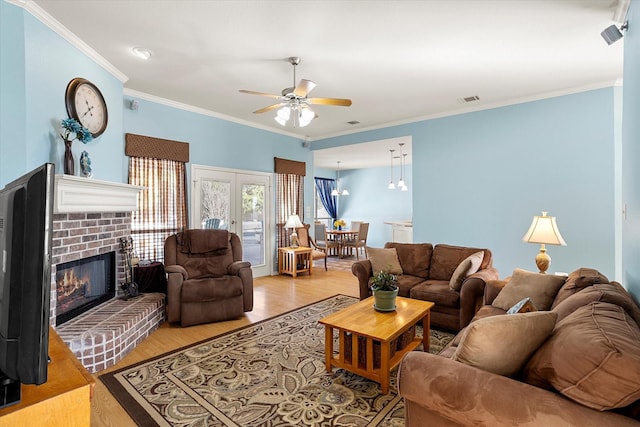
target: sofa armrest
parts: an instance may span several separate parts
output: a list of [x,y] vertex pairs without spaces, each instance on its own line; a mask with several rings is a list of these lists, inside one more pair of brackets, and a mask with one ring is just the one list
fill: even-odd
[[469,324],[483,303],[483,298],[485,291],[485,286],[487,281],[498,279],[499,277],[498,271],[494,268],[490,267],[479,271],[467,277],[463,282],[460,291],[460,322],[459,329],[462,329]]
[[442,357],[427,353],[414,351],[409,353],[403,358],[398,371],[398,394],[405,399],[406,426],[438,425],[438,421],[443,425],[468,425],[500,427],[505,426],[544,426],[548,427],[585,426],[599,426],[638,427],[640,423],[630,418],[608,411],[600,412],[574,402],[557,393],[532,386],[509,378],[494,374]]
[[353,263],[351,268],[353,275],[358,278],[359,285],[360,299],[362,300],[367,298],[371,295],[369,287],[369,280],[373,275],[372,268],[370,260],[366,260],[358,261]]
[[483,305],[491,305],[499,293],[504,287],[508,282],[508,280],[491,280],[486,283],[484,294],[484,298]]

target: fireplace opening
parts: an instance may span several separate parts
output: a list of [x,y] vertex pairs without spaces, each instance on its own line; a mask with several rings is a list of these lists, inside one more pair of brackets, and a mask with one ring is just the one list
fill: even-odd
[[115,297],[115,284],[116,280],[115,263],[115,251],[114,251],[57,265],[55,278],[56,292],[56,327],[68,321],[94,307]]

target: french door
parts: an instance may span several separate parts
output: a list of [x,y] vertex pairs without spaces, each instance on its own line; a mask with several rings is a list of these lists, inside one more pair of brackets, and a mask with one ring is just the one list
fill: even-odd
[[237,234],[242,239],[243,253],[243,260],[251,262],[254,278],[271,274],[271,256],[267,256],[270,252],[272,223],[271,218],[271,174],[209,167],[200,165],[191,165],[192,189],[191,228],[217,228],[226,229]]

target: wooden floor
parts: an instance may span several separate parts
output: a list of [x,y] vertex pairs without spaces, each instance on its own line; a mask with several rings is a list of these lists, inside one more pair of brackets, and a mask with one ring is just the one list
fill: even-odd
[[[275,316],[288,311],[323,299],[338,294],[348,295],[358,297],[358,280],[348,271],[334,271],[314,268],[311,275],[305,274],[294,279],[289,276],[273,276],[254,279],[254,309],[243,317],[236,320],[183,328],[173,325],[163,324],[119,363],[105,372],[118,369],[152,357],[267,318]],[[92,402],[91,426],[114,426],[121,427],[136,425],[96,376],[96,385]]]

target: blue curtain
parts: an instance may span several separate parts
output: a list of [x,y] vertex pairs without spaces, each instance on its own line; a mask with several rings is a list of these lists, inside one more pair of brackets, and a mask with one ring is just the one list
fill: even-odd
[[322,178],[314,177],[315,181],[316,187],[322,203],[325,209],[329,214],[334,221],[337,217],[336,202],[336,197],[331,195],[331,193],[335,187],[335,180],[333,179]]

